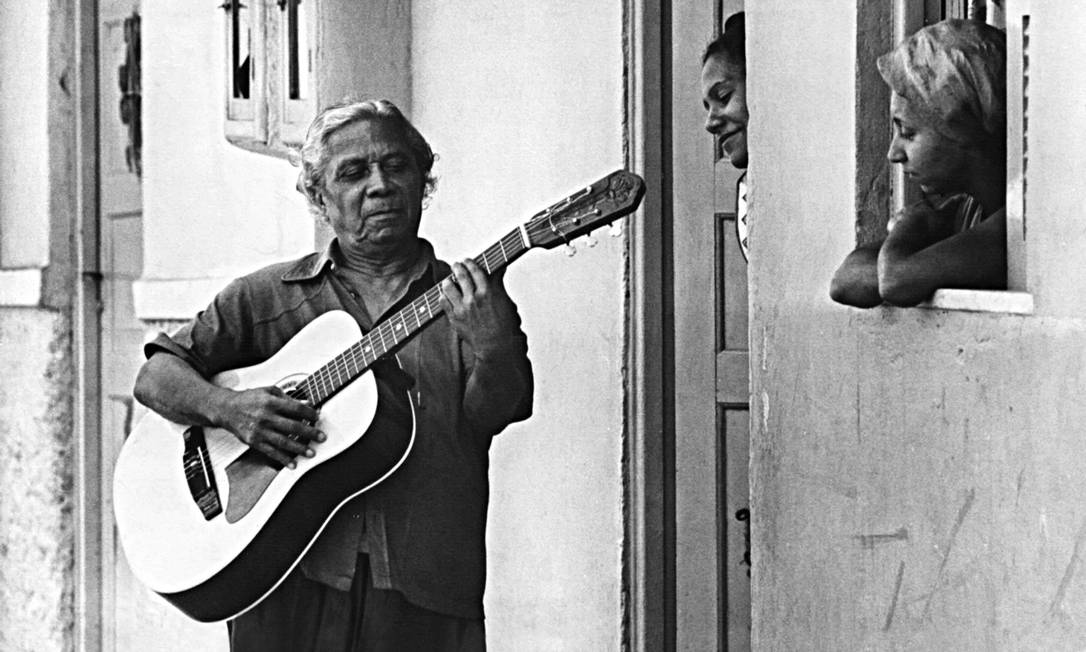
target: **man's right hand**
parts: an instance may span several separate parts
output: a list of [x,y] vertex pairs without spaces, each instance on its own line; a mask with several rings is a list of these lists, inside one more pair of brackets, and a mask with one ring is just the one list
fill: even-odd
[[278,387],[270,386],[239,391],[233,393],[223,411],[225,427],[246,444],[282,465],[291,468],[296,466],[294,459],[300,455],[312,457],[314,452],[310,444],[326,440],[325,434],[313,426],[318,418],[318,411],[307,403],[290,397]]

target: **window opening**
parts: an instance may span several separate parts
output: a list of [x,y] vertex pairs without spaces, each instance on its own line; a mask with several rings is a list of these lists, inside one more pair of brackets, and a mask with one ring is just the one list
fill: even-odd
[[314,13],[316,8],[313,0],[275,0],[279,10],[278,33],[278,49],[279,87],[268,90],[269,113],[276,121],[276,132],[281,143],[289,145],[298,144],[303,140],[306,126],[311,118],[314,108],[311,101],[312,91],[313,58],[311,45],[313,41],[312,23],[316,18]]
[[121,91],[121,99],[119,109],[121,122],[127,127],[128,141],[125,147],[125,158],[128,170],[138,176],[142,174],[141,154],[142,140],[141,117],[141,73],[140,16],[135,12],[124,20],[125,62],[118,68],[118,80]]
[[302,0],[280,0],[280,9],[285,11],[286,25],[286,46],[288,99],[293,100],[306,99],[312,71],[312,58],[308,35],[306,6]]
[[251,13],[249,7],[238,0],[228,0],[224,6],[230,18],[231,50],[231,67],[232,97],[236,99],[250,99],[253,74]]
[[886,218],[919,198],[919,191],[898,166],[888,166],[876,171],[885,150],[872,144],[876,140],[881,143],[889,120],[888,108],[880,95],[882,81],[873,72],[873,57],[899,43],[916,29],[951,17],[985,22],[1007,33],[1007,185],[1006,194],[1007,244],[1007,291],[940,289],[922,307],[1000,312],[1029,313],[1034,307],[1025,282],[1025,223],[1028,105],[1029,0],[1018,0],[1008,6],[1007,0],[896,0],[889,6],[879,7],[857,2],[860,25],[867,27],[893,24],[883,37],[875,28],[862,31],[857,43],[859,92],[857,109],[858,135],[857,215],[856,232],[858,246],[875,242],[885,235]]

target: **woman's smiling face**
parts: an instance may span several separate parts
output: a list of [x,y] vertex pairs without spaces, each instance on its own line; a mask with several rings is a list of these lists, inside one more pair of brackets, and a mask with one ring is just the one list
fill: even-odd
[[745,92],[745,69],[731,61],[725,54],[716,54],[708,58],[703,66],[701,76],[701,87],[704,107],[707,112],[705,129],[719,138],[724,151],[735,168],[746,168],[748,164],[747,137],[746,131],[749,118]]

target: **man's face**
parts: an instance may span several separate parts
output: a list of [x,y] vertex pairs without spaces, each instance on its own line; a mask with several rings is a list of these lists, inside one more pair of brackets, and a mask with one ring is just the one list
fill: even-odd
[[729,61],[725,55],[710,56],[703,66],[701,76],[701,87],[704,107],[707,112],[705,129],[720,139],[724,151],[728,156],[733,166],[743,169],[748,166],[747,136],[747,126],[749,117],[745,93],[745,70]]
[[409,148],[397,131],[381,121],[361,120],[341,128],[332,135],[327,144],[329,155],[321,197],[324,213],[343,247],[370,250],[399,245],[416,238],[422,212],[423,176]]
[[888,161],[902,165],[905,174],[919,184],[926,194],[951,194],[965,190],[969,160],[967,148],[936,130],[930,119],[925,119],[917,113],[906,98],[894,93],[891,99],[891,115],[893,122],[893,135],[887,155]]

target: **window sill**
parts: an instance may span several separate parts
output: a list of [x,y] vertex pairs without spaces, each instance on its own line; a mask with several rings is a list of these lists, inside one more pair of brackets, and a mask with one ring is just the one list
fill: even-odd
[[284,143],[273,145],[257,139],[237,136],[227,135],[226,139],[231,144],[246,151],[290,161],[292,145]]
[[1033,314],[1034,308],[1033,296],[1028,292],[955,289],[938,289],[931,299],[918,305],[918,308],[975,312],[1004,313],[1029,315]]
[[138,319],[145,322],[189,320],[206,307],[215,295],[230,282],[231,278],[201,278],[199,279],[146,279],[138,280],[133,283],[133,295],[135,314]]
[[0,269],[0,306],[11,307],[36,307],[41,305],[44,285],[43,270],[39,268],[24,268],[22,269]]

